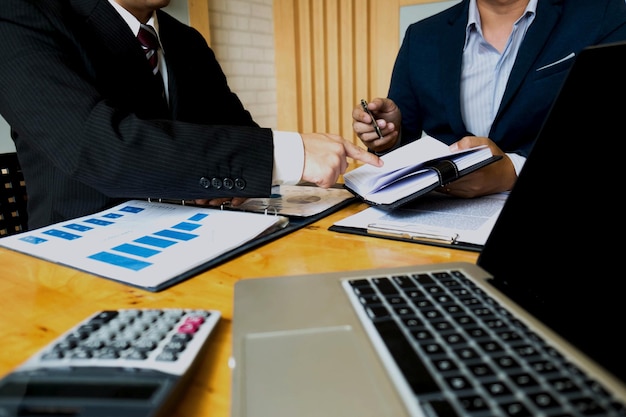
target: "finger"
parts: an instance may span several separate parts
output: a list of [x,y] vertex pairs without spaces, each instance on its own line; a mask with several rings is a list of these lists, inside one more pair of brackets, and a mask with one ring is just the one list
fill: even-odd
[[368,103],[368,109],[369,107],[371,111],[385,111],[385,108],[386,100],[378,97],[373,99]]
[[364,145],[368,148],[375,148],[376,146],[376,142],[381,140],[378,136],[374,131],[370,132],[366,132],[359,135],[359,137]]
[[378,137],[375,132],[375,130],[371,124],[359,121],[355,121],[353,124],[353,129],[356,134],[363,140],[369,137]]
[[231,200],[231,204],[234,206],[238,206],[244,203],[247,199],[247,198],[240,197],[236,197]]
[[347,158],[340,158],[334,163],[329,164],[322,166],[318,166],[315,174],[310,181],[322,188],[328,188],[335,185],[340,175],[346,171],[347,167]]
[[230,204],[230,198],[213,198],[215,199],[211,199],[208,201],[208,205],[213,206],[220,206],[226,204]]
[[358,106],[354,108],[353,107],[352,116],[353,120],[358,123],[360,122],[362,118],[362,114],[365,113],[361,107],[362,106]]
[[346,141],[345,146],[347,156],[359,161],[375,166],[379,167],[383,165],[383,161],[376,155],[361,148],[351,143]]

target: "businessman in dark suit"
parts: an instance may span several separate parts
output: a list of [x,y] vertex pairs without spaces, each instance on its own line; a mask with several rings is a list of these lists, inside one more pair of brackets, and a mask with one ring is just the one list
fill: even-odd
[[[369,105],[383,136],[379,138],[370,124],[372,119],[358,106],[352,112],[354,130],[371,152],[382,153],[419,138],[423,132],[449,144],[453,150],[488,144],[494,154],[505,156],[501,160],[454,182],[440,190],[459,197],[471,197],[510,190],[513,185],[547,113],[576,55],[586,46],[626,40],[626,5],[624,0],[464,0],[439,14],[412,24],[407,30],[395,63],[387,98],[375,98]],[[553,138],[568,146],[580,146],[568,142],[568,138]]]
[[[269,196],[272,183],[296,183],[302,180],[327,188],[346,170],[348,157],[376,165],[381,163],[377,157],[336,135],[281,132],[259,127],[231,89],[213,53],[199,32],[176,20],[161,9],[169,4],[169,0],[1,0],[0,8],[0,112],[10,125],[27,186],[29,227],[34,228],[98,211],[130,198],[156,198],[194,200],[216,204],[229,199],[235,204],[249,197]],[[157,65],[153,70],[136,36],[144,23],[157,35]]]

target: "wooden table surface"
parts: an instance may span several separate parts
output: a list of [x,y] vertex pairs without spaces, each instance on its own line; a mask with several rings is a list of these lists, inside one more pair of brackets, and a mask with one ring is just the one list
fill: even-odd
[[0,375],[6,374],[59,335],[98,310],[125,308],[158,308],[169,307],[219,309],[224,315],[211,340],[209,349],[196,369],[193,378],[171,416],[176,417],[203,416],[228,417],[230,412],[231,377],[228,362],[231,351],[231,327],[233,308],[234,285],[238,280],[280,275],[295,275],[324,272],[459,261],[475,263],[478,253],[327,231],[334,222],[366,208],[365,204],[355,203],[338,212],[308,226],[242,255],[161,292],[153,293],[0,248],[0,291],[2,302],[0,317]]

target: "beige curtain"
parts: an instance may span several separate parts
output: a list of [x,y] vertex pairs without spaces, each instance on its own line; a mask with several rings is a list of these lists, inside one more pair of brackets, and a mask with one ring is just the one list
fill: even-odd
[[[393,63],[399,47],[400,6],[428,3],[438,0],[273,0],[278,113],[277,122],[279,129],[303,132],[322,132],[337,133],[360,144],[352,130],[351,111],[361,98],[369,99],[379,96],[386,96]],[[188,0],[190,24],[201,32],[210,44],[209,9],[209,0]]]
[[209,0],[188,0],[189,24],[200,32],[209,44],[211,41],[209,19]]
[[274,10],[278,112],[278,129],[305,132],[324,132],[337,133],[359,144],[352,130],[351,112],[361,98],[370,99],[377,96],[386,96],[392,67],[399,45],[399,14],[400,0],[274,0]]

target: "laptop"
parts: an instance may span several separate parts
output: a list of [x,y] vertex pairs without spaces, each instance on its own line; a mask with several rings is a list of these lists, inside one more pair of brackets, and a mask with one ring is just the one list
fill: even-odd
[[232,417],[309,417],[518,416],[626,416],[626,348],[623,344],[626,314],[625,267],[621,234],[626,212],[621,204],[626,135],[626,42],[586,48],[577,57],[550,110],[525,165],[476,263],[447,263],[319,274],[241,280],[235,285],[232,358]]

